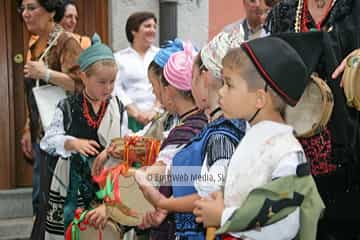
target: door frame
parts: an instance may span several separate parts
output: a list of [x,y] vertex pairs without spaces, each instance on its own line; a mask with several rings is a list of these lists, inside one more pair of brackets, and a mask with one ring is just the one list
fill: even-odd
[[[16,1],[12,0],[0,0],[0,7],[0,38],[0,107],[1,111],[0,118],[0,189],[9,189],[18,187],[31,186],[32,170],[32,166],[26,161],[21,149],[20,143],[26,118],[23,68],[24,62],[16,63],[13,57],[22,55],[23,61],[25,61],[25,54],[27,50],[29,35],[17,10]],[[102,38],[103,42],[109,43],[108,8],[108,0],[76,0],[79,6],[80,18],[78,26],[78,33],[90,36],[96,31]]]

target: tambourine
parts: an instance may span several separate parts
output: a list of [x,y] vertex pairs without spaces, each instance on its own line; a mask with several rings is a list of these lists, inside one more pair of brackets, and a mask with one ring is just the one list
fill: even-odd
[[112,143],[114,146],[114,154],[122,157],[121,163],[116,166],[103,170],[100,176],[93,177],[102,189],[102,190],[97,193],[98,199],[104,199],[106,203],[110,217],[115,221],[123,225],[132,226],[140,225],[142,219],[146,212],[154,211],[153,206],[146,200],[133,175],[133,169],[152,165],[156,159],[160,149],[160,141],[152,138],[135,136],[126,136],[128,137],[114,139]]
[[75,213],[75,217],[71,224],[67,228],[65,236],[65,240],[99,240],[103,239],[110,240],[117,240],[122,239],[123,234],[121,230],[117,225],[117,224],[110,220],[107,222],[105,228],[101,230],[96,229],[88,223],[85,219],[86,216],[89,211],[86,211],[80,208],[78,208]]
[[112,145],[114,146],[114,150],[112,152],[115,158],[121,158],[122,162],[129,167],[137,167],[148,166],[152,165],[155,161],[160,149],[160,140],[153,138],[149,137],[133,136],[127,136],[123,138],[116,138],[112,140]]
[[342,78],[344,91],[347,101],[347,105],[354,108],[359,111],[360,111],[360,55],[350,57],[347,61],[347,63]]
[[80,231],[79,236],[79,240],[98,240],[102,239],[111,240],[117,240],[122,239],[122,234],[123,234],[117,225],[111,221],[109,221],[101,232],[93,227],[92,226],[88,226],[84,231]]
[[313,136],[321,132],[327,124],[331,116],[334,104],[333,97],[331,90],[324,80],[314,75],[312,75],[308,84],[302,96],[299,101],[295,107],[287,106],[285,112],[285,121],[294,128],[296,137],[306,137],[304,138]]

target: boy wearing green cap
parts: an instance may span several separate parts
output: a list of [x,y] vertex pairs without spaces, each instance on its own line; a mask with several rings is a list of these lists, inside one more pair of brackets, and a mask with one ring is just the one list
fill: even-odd
[[127,124],[127,116],[122,104],[116,97],[112,97],[117,68],[112,51],[109,47],[101,43],[100,37],[96,33],[92,39],[92,45],[81,54],[78,61],[81,70],[80,75],[84,85],[84,90],[80,93],[69,97],[59,102],[52,122],[41,142],[41,148],[48,153],[59,157],[51,183],[49,201],[49,210],[47,214],[47,218],[45,239],[64,239],[64,230],[73,219],[75,210],[79,207],[89,209],[96,198],[95,192],[98,190],[98,186],[92,180],[90,165],[95,158],[100,159],[108,158],[105,148],[110,142],[111,138],[122,136],[126,134],[124,130]]
[[[220,98],[219,102],[226,118],[245,118],[251,126],[238,146],[230,161],[225,183],[224,193],[218,192],[212,195],[212,199],[203,199],[196,202],[194,213],[197,217],[197,222],[202,222],[205,226],[222,227],[216,232],[224,239],[253,239],[260,240],[264,239],[289,240],[295,239],[312,240],[316,238],[317,223],[324,206],[309,171],[307,162],[302,147],[293,134],[293,128],[285,123],[284,112],[286,105],[295,106],[299,100],[305,88],[307,79],[312,69],[311,60],[320,56],[322,35],[318,33],[310,33],[301,37],[288,35],[253,40],[242,44],[240,48],[236,48],[229,51],[223,60],[223,75],[224,85],[219,92]],[[311,49],[312,52],[297,52],[294,48],[301,49],[308,41],[313,41],[319,51]]]

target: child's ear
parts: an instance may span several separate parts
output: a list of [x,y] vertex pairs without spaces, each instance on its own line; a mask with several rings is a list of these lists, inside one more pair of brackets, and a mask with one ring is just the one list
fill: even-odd
[[87,81],[87,77],[85,72],[81,71],[80,71],[79,75],[81,80],[82,80],[83,84],[86,85]]
[[255,91],[256,99],[256,107],[257,109],[261,109],[266,105],[267,101],[267,92],[263,89],[259,89]]

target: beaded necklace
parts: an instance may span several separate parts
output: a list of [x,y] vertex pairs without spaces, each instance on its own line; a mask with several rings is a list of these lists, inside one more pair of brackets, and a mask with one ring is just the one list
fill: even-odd
[[[306,11],[308,11],[306,2],[304,2],[308,0],[299,0],[298,3],[296,14],[296,17],[294,26],[295,32],[299,33],[300,32],[308,31],[306,24],[307,24],[306,17]],[[336,0],[332,0],[332,2],[325,15],[322,21],[318,22],[320,23],[315,23],[317,26],[317,28],[319,31],[323,22],[326,18],[329,13],[335,4]]]
[[85,94],[83,92],[83,100],[82,104],[83,108],[83,115],[85,118],[89,126],[93,128],[98,128],[102,120],[105,113],[106,107],[106,101],[102,101],[99,111],[100,112],[98,116],[97,120],[95,120],[91,117],[88,105]]

